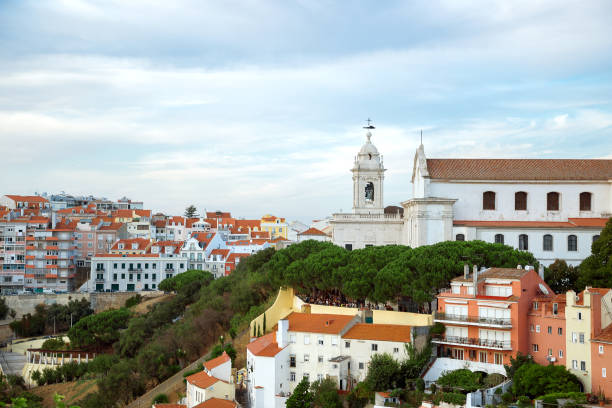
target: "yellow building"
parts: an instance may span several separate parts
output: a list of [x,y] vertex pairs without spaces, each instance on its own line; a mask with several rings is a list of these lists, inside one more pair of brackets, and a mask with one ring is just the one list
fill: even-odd
[[612,301],[612,292],[608,289],[586,287],[584,291],[577,295],[574,291],[567,291],[566,298],[565,318],[566,322],[566,368],[578,377],[584,385],[584,392],[592,392],[591,381],[592,370],[591,363],[591,339],[612,321],[612,317],[610,313]]
[[285,218],[280,218],[269,214],[265,214],[261,219],[261,231],[269,231],[271,239],[279,238],[287,239],[288,227]]

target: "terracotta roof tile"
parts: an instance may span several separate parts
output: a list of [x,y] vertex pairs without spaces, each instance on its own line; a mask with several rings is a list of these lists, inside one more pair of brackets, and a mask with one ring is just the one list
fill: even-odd
[[350,339],[384,341],[409,343],[411,339],[411,327],[407,326],[387,324],[374,324],[360,323],[355,325],[345,333],[342,337],[348,339]]
[[32,196],[12,195],[7,195],[5,196],[15,201],[19,202],[23,202],[34,203],[34,202],[41,203],[48,203],[48,199],[38,196]]
[[183,404],[167,403],[160,403],[152,405],[155,408],[187,408],[187,406]]
[[256,339],[247,345],[247,349],[254,355],[262,357],[272,357],[279,353],[282,349],[278,345],[276,341],[276,332],[271,332]]
[[469,220],[454,220],[452,225],[457,226],[503,228],[566,228],[587,227],[604,228],[609,218],[568,218],[567,222],[561,221],[491,221]]
[[[478,281],[488,278],[499,279],[512,279],[517,280],[526,274],[529,270],[524,269],[508,268],[490,268],[486,270],[478,273]],[[456,282],[465,281],[472,282],[474,276],[470,273],[467,279],[462,275],[454,278],[451,280]]]
[[314,235],[325,236],[327,235],[323,232],[313,227],[310,228],[300,233],[297,234],[299,235]]
[[222,355],[219,356],[204,363],[204,367],[209,370],[213,370],[212,369],[221,365],[231,360],[228,354],[224,351]]
[[296,332],[306,332],[326,334],[338,334],[353,320],[354,316],[350,315],[324,314],[318,314],[302,313],[292,312],[287,318],[289,321],[289,331]]
[[599,342],[612,343],[612,324],[610,324],[596,336],[590,341]]
[[427,159],[427,168],[431,179],[474,180],[607,180],[612,179],[612,160],[584,159]]
[[232,401],[218,398],[211,398],[195,406],[194,408],[233,408],[238,407],[236,403]]
[[201,371],[186,378],[186,381],[200,388],[205,389],[218,382],[223,380],[208,375],[205,371]]

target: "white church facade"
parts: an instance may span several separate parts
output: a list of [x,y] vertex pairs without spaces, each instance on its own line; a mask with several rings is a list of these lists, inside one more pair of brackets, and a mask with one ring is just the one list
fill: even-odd
[[375,245],[403,244],[415,247],[450,240],[478,240],[501,243],[532,252],[541,263],[547,265],[561,258],[574,266],[590,255],[592,242],[598,238],[601,230],[612,215],[612,160],[575,159],[427,159],[422,143],[414,155],[412,182],[412,198],[401,203],[401,207],[384,207],[384,169],[382,157],[371,141],[373,126],[367,126],[366,142],[355,159],[353,167],[353,209],[351,213],[336,213],[331,221],[333,242],[348,249],[357,249]]

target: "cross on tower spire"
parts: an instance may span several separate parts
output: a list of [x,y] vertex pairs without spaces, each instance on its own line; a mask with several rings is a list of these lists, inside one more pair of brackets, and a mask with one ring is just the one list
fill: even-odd
[[365,129],[375,129],[375,126],[372,125],[372,121],[369,117],[367,120],[367,126],[362,127]]

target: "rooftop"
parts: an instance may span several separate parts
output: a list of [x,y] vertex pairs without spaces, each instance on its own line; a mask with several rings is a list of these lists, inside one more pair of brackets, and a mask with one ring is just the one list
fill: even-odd
[[221,355],[204,363],[204,367],[208,370],[212,370],[212,369],[221,365],[231,360],[228,354],[224,351]]
[[407,326],[387,324],[376,324],[360,323],[355,325],[345,333],[342,337],[346,339],[369,340],[380,341],[399,342],[408,343],[411,339],[411,327]]
[[247,349],[253,354],[257,356],[264,357],[272,357],[279,353],[283,349],[278,346],[278,344],[276,341],[276,332],[272,332],[267,334],[256,339],[247,345]]
[[287,318],[289,322],[289,331],[296,332],[304,332],[328,334],[339,334],[355,316],[351,315],[323,314],[315,314],[292,312]]

